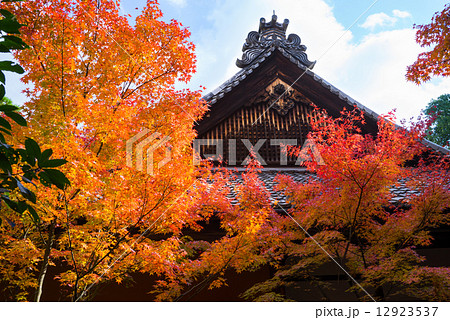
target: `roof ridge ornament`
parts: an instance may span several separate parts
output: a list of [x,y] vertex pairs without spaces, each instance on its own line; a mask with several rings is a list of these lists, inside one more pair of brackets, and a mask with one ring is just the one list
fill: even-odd
[[306,53],[306,46],[302,45],[300,37],[296,34],[290,34],[286,39],[286,30],[289,23],[289,19],[284,19],[283,23],[277,22],[277,17],[274,10],[272,18],[269,22],[266,22],[265,18],[261,18],[258,32],[252,30],[248,35],[246,41],[242,49],[243,52],[242,59],[237,59],[236,64],[239,68],[244,68],[250,65],[260,56],[273,48],[277,48],[281,51],[285,51],[308,68],[312,69],[315,63],[308,60]]

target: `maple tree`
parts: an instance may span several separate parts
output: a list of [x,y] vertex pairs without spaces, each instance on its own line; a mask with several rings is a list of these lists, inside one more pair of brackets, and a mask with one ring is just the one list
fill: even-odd
[[238,205],[232,205],[228,196],[230,186],[236,178],[235,173],[231,170],[223,168],[212,170],[207,165],[205,169],[208,173],[205,177],[209,182],[210,188],[197,203],[197,210],[212,212],[207,221],[213,216],[219,219],[220,229],[223,233],[213,241],[196,240],[187,236],[185,243],[185,255],[179,259],[180,272],[157,282],[153,291],[156,295],[156,300],[181,301],[189,301],[203,290],[213,290],[227,285],[227,271],[234,270],[238,273],[246,271],[255,271],[269,263],[279,262],[283,257],[282,252],[278,250],[290,236],[290,231],[282,230],[288,218],[280,215],[274,210],[269,200],[270,195],[258,175],[261,167],[254,157],[242,174],[242,184],[236,187]]
[[[330,300],[329,294],[333,287],[332,283],[322,280],[316,272],[319,268],[335,262],[354,278],[349,278],[339,267],[337,272],[358,300],[384,300],[399,292],[424,299],[444,301],[448,299],[449,268],[428,267],[421,265],[425,258],[417,254],[416,247],[426,247],[433,242],[429,229],[450,223],[448,209],[450,205],[448,158],[441,157],[426,164],[421,161],[414,166],[406,166],[426,149],[419,141],[426,134],[427,122],[419,122],[406,130],[395,126],[392,113],[379,120],[379,133],[375,136],[361,134],[360,127],[364,120],[362,113],[344,111],[341,118],[335,119],[325,116],[313,121],[313,130],[309,135],[325,164],[319,164],[316,159],[307,162],[308,169],[317,175],[305,184],[294,182],[289,176],[277,176],[278,189],[284,192],[293,206],[290,210],[272,207],[266,188],[258,176],[259,168],[255,160],[243,175],[243,182],[238,189],[238,204],[231,206],[225,198],[233,178],[232,171],[213,177],[224,194],[215,193],[216,203],[207,202],[219,216],[222,229],[227,231],[225,236],[211,243],[203,241],[191,241],[182,262],[184,273],[159,283],[159,299],[166,300],[187,301],[204,289],[213,289],[227,284],[226,270],[251,271],[268,265],[275,269],[274,277],[252,287],[243,294],[244,298],[259,301],[289,301],[281,288],[300,286],[302,282],[317,289],[325,300]],[[393,202],[392,186],[404,183],[411,192],[401,204]],[[297,155],[302,150],[292,149]]]
[[436,12],[432,18],[431,23],[423,25],[414,25],[417,29],[416,36],[416,42],[420,44],[421,47],[431,47],[430,50],[419,54],[418,58],[412,65],[407,68],[406,78],[410,81],[420,84],[430,80],[432,76],[442,76],[446,77],[450,75],[450,59],[449,46],[450,36],[449,29],[450,25],[449,20],[450,8],[450,4],[446,4],[444,8],[441,12]]
[[[319,165],[314,161],[308,162],[308,169],[316,172],[318,178],[306,184],[296,183],[286,176],[278,176],[279,188],[288,195],[293,208],[288,214],[292,219],[290,228],[298,230],[294,240],[290,239],[286,253],[290,262],[281,265],[273,278],[248,290],[245,294],[246,298],[264,299],[283,299],[274,290],[283,286],[295,286],[299,280],[307,280],[323,294],[323,299],[329,299],[327,292],[331,284],[320,280],[314,273],[317,268],[331,262],[330,257],[354,278],[348,278],[349,287],[355,294],[355,299],[370,300],[369,294],[377,300],[384,300],[391,294],[401,292],[424,299],[444,301],[448,299],[448,283],[450,268],[438,268],[419,266],[426,259],[415,252],[416,245],[424,247],[433,242],[429,229],[449,223],[448,211],[450,200],[448,167],[445,163],[445,157],[432,164],[421,163],[414,167],[405,166],[406,162],[423,153],[424,147],[419,141],[426,133],[427,124],[421,121],[407,130],[394,126],[395,120],[392,114],[379,119],[378,133],[376,137],[361,134],[359,124],[364,123],[362,114],[344,111],[341,118],[335,119],[326,116],[314,122],[310,137],[316,145],[326,165]],[[402,203],[393,203],[392,186],[403,183],[412,191]],[[345,279],[344,271],[338,269]]]
[[[52,149],[55,157],[62,158],[68,162],[62,170],[72,184],[61,190],[29,186],[37,195],[36,211],[40,218],[39,225],[32,224],[29,219],[11,219],[15,225],[2,224],[2,256],[0,268],[8,300],[30,300],[42,294],[44,279],[38,277],[40,265],[63,266],[57,277],[66,293],[62,298],[75,301],[89,299],[97,283],[111,281],[120,282],[127,278],[130,271],[161,275],[174,273],[177,267],[177,260],[183,253],[178,235],[183,227],[194,225],[208,212],[193,212],[191,208],[196,197],[205,190],[196,178],[192,164],[191,142],[194,137],[193,121],[199,118],[206,108],[200,101],[199,91],[175,90],[176,81],[188,81],[195,69],[194,45],[188,41],[189,31],[176,21],[164,22],[156,1],[149,1],[132,26],[129,21],[132,17],[119,14],[119,3],[115,1],[73,0],[38,0],[11,4],[1,4],[13,12],[23,26],[21,31],[29,49],[15,52],[15,56],[26,72],[22,79],[29,87],[26,92],[28,99],[21,110],[30,125],[14,137],[14,141],[20,141],[25,137],[31,137],[44,147]],[[126,141],[145,129],[171,138],[170,144],[172,160],[151,175],[126,166]],[[165,156],[164,147],[153,154],[156,164]]]
[[[66,161],[62,159],[50,159],[53,150],[48,149],[41,152],[39,145],[33,139],[27,138],[25,142],[25,148],[18,148],[8,144],[5,138],[12,135],[12,127],[7,117],[20,126],[27,126],[26,120],[17,112],[21,109],[13,104],[11,100],[5,97],[6,89],[5,90],[6,79],[4,71],[15,72],[20,74],[24,72],[21,66],[11,61],[0,61],[0,110],[2,114],[0,118],[0,170],[0,210],[0,229],[4,218],[11,227],[15,227],[14,220],[27,220],[39,228],[40,219],[34,207],[36,203],[35,193],[25,186],[40,181],[48,187],[54,185],[63,190],[69,182],[63,173],[54,168],[63,165]],[[0,52],[11,53],[11,49],[22,50],[28,47],[19,36],[21,25],[12,13],[4,9],[0,9],[3,19],[0,20]],[[18,244],[26,249],[28,245],[25,236],[18,239],[10,235],[2,235],[0,239],[2,246],[1,263],[8,261],[10,252],[15,252],[12,248]],[[0,272],[8,280],[13,279],[9,286],[17,285],[20,287],[28,278],[26,269],[16,270],[10,266],[5,265]],[[44,278],[48,265],[43,261],[38,278],[38,282]],[[2,208],[6,204],[9,208]]]
[[[11,9],[25,26],[21,29],[29,49],[16,52],[16,58],[27,72],[22,79],[30,85],[27,91],[29,100],[21,112],[30,124],[11,139],[17,143],[30,136],[44,148],[52,148],[54,156],[68,161],[62,170],[72,183],[59,189],[27,185],[37,196],[36,210],[40,223],[7,213],[12,224],[1,223],[0,270],[8,300],[40,300],[46,276],[40,271],[45,264],[56,268],[64,299],[76,301],[91,299],[99,282],[125,282],[134,271],[158,277],[153,293],[158,300],[187,301],[205,288],[213,289],[227,284],[226,270],[251,271],[269,265],[277,270],[273,278],[248,290],[243,297],[264,301],[287,299],[278,288],[295,284],[298,279],[307,279],[319,287],[325,285],[314,276],[314,270],[331,261],[320,245],[378,299],[385,299],[390,285],[426,299],[444,300],[448,298],[448,268],[420,267],[422,259],[413,246],[427,246],[432,240],[428,229],[448,222],[448,177],[438,165],[422,163],[417,168],[405,167],[405,162],[420,154],[422,147],[416,142],[423,137],[426,126],[419,125],[407,131],[396,128],[388,121],[380,119],[378,136],[361,136],[358,125],[364,117],[348,112],[340,119],[323,118],[313,125],[315,130],[311,135],[325,163],[322,167],[311,161],[308,168],[319,178],[304,185],[297,184],[285,177],[278,177],[279,189],[285,191],[293,205],[293,210],[281,213],[273,208],[266,188],[258,176],[259,164],[251,160],[246,172],[242,174],[243,184],[237,187],[239,205],[232,205],[227,196],[233,177],[232,171],[213,169],[207,164],[198,168],[192,166],[193,123],[206,109],[197,91],[175,90],[176,81],[188,81],[195,69],[194,45],[188,40],[189,32],[176,21],[164,22],[156,1],[149,0],[133,26],[129,21],[132,17],[119,15],[119,2],[108,0],[38,0],[12,5],[1,4]],[[169,138],[172,160],[149,175],[127,166],[126,141],[142,133],[143,128]],[[212,242],[192,239],[185,230],[199,231],[216,216],[225,235]],[[390,189],[401,178],[408,178],[408,187],[415,192],[403,206],[392,207]],[[166,158],[165,148],[158,148],[153,155],[156,164]],[[349,287],[363,300],[365,296],[354,282]]]

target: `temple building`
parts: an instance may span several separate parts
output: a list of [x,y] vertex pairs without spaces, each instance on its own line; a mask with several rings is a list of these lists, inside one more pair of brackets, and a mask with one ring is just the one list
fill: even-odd
[[[243,46],[242,58],[236,60],[236,64],[241,70],[216,89],[203,97],[211,108],[196,127],[199,136],[193,146],[203,159],[211,159],[222,166],[236,168],[236,179],[233,180],[229,197],[232,204],[238,204],[235,187],[242,182],[241,175],[252,151],[263,167],[258,175],[271,195],[270,200],[275,210],[281,214],[290,207],[289,200],[284,194],[274,188],[274,179],[277,174],[289,175],[295,182],[305,182],[315,174],[307,171],[299,162],[297,157],[286,155],[282,145],[304,146],[311,127],[311,120],[322,110],[332,117],[340,117],[343,109],[351,110],[358,109],[364,112],[365,123],[361,128],[361,133],[377,135],[379,115],[341,91],[312,71],[316,62],[309,59],[299,36],[295,34],[285,35],[289,22],[286,18],[282,23],[277,21],[277,16],[273,15],[271,21],[260,18],[259,31],[250,31]],[[434,241],[433,246],[418,251],[427,257],[427,263],[431,266],[448,266],[448,259],[441,258],[448,255],[448,227],[431,231]],[[336,276],[339,272],[331,262],[320,274],[334,284],[343,295],[332,297],[336,301],[346,300],[351,301],[352,297],[345,297],[345,289]],[[399,181],[398,185],[391,187],[392,198],[390,203],[401,206],[403,200],[414,194],[415,190],[409,190],[403,182]],[[312,301],[321,299],[310,292],[285,288],[286,294],[295,300]],[[449,150],[424,139],[423,142],[431,153],[448,154]],[[222,288],[216,291],[218,299],[235,300],[230,290]],[[243,277],[230,278],[230,286],[236,292],[246,285],[241,283]],[[218,235],[217,230],[205,228],[202,232],[204,237],[211,239]],[[262,270],[255,277],[269,277],[270,272]],[[206,297],[200,296],[198,302]]]
[[[208,102],[210,109],[196,127],[199,136],[194,143],[194,147],[203,159],[211,159],[222,166],[236,168],[236,179],[233,180],[229,197],[232,204],[237,204],[235,186],[241,182],[240,174],[244,171],[251,151],[263,166],[259,175],[269,192],[274,209],[281,214],[290,206],[287,197],[274,189],[274,177],[280,173],[290,176],[294,181],[305,182],[314,175],[299,164],[297,157],[286,155],[282,149],[282,145],[304,146],[311,127],[311,120],[317,116],[315,106],[326,111],[330,116],[339,117],[343,108],[350,110],[356,108],[363,111],[366,123],[362,129],[362,134],[376,134],[379,115],[347,95],[310,70],[316,65],[307,57],[306,46],[302,44],[299,35],[293,34],[285,35],[289,21],[277,22],[277,16],[273,15],[269,22],[261,18],[258,32],[253,31],[249,33],[243,47],[243,56],[235,62],[241,70],[215,90],[203,97]],[[273,277],[273,271],[267,266],[253,272],[237,273],[231,270],[226,272],[227,285],[212,291],[203,289],[188,301],[242,301],[240,294],[255,284]],[[155,279],[137,274],[135,278],[136,285],[130,288],[114,285],[97,296],[96,301],[145,301],[149,299],[148,292]],[[333,301],[351,301],[355,298],[346,292],[348,285],[337,276],[339,269],[331,262],[316,275],[335,285],[336,293],[329,295]],[[441,256],[448,256],[447,241],[450,230],[446,229],[432,233],[437,245],[420,254],[426,254],[429,265],[438,266],[449,262]],[[185,233],[194,239],[212,242],[225,235],[217,218],[212,217],[200,232]],[[310,284],[301,282],[302,289],[286,287],[284,293],[291,299],[301,301],[320,301],[320,297],[314,291],[309,290]],[[412,192],[400,184],[391,190],[394,196],[392,202],[400,202]],[[448,154],[448,150],[430,142],[423,141],[433,151]]]
[[[277,22],[277,16],[273,15],[269,23],[261,17],[258,32],[252,30],[248,35],[242,49],[243,53],[242,58],[236,60],[236,64],[241,70],[216,89],[204,96],[211,108],[196,127],[198,137],[194,144],[194,148],[203,159],[212,159],[224,166],[242,168],[246,166],[251,150],[263,167],[260,177],[265,183],[273,201],[282,206],[289,206],[284,195],[272,189],[273,179],[279,172],[289,175],[296,181],[306,181],[310,175],[300,164],[298,157],[287,155],[283,147],[287,145],[304,146],[310,127],[311,119],[317,116],[314,110],[315,106],[334,117],[339,117],[343,109],[352,110],[356,108],[363,111],[366,123],[362,129],[362,134],[376,134],[379,115],[341,91],[312,71],[315,62],[308,59],[306,52],[306,46],[302,44],[300,37],[295,34],[285,35],[290,20],[285,19],[283,23]],[[392,201],[401,201],[411,191],[401,186],[391,190],[395,196]],[[429,148],[439,153],[448,153],[448,150],[428,141],[423,141]],[[233,187],[229,198],[235,198]]]

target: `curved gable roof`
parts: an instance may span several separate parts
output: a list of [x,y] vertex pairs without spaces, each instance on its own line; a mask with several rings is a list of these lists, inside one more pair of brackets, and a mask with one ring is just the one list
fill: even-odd
[[[196,127],[200,135],[230,116],[240,108],[259,91],[278,77],[303,94],[317,105],[327,110],[331,115],[338,116],[343,108],[357,108],[365,113],[367,124],[367,131],[375,133],[379,115],[375,112],[349,96],[315,73],[311,71],[316,63],[308,60],[306,53],[306,46],[302,45],[299,35],[291,34],[286,38],[286,29],[290,20],[285,19],[283,24],[277,23],[277,16],[273,14],[271,22],[266,23],[265,19],[261,18],[258,32],[254,31],[250,32],[243,47],[243,59],[237,59],[236,63],[241,70],[217,88],[204,96],[203,99],[207,101],[210,106],[210,110],[207,115]],[[428,147],[443,154],[450,154],[450,150],[425,139],[423,143]]]

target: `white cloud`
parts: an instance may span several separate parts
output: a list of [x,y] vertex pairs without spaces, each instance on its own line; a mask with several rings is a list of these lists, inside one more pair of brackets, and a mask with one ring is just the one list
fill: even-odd
[[407,11],[403,11],[395,9],[395,10],[392,11],[393,15],[396,17],[403,18],[407,18],[411,17],[411,14],[408,12]]
[[393,17],[390,16],[385,13],[381,12],[382,13],[371,14],[373,15],[368,16],[364,23],[360,25],[362,27],[368,29],[373,29],[378,26],[390,26],[394,25],[397,20],[397,18]]
[[375,27],[380,26],[380,27],[387,26],[393,26],[398,20],[398,18],[402,19],[411,17],[411,14],[409,12],[396,9],[392,11],[392,12],[393,17],[383,12],[378,13],[368,16],[364,23],[360,25],[360,27],[373,30]]
[[373,34],[366,37],[359,45],[355,46],[350,58],[342,65],[340,71],[344,76],[337,76],[335,84],[348,94],[379,114],[385,113],[396,108],[398,117],[408,119],[419,114],[420,110],[426,106],[431,99],[450,91],[450,79],[442,79],[419,86],[405,80],[406,67],[414,61],[421,49],[414,41],[415,32],[411,29],[402,29]]
[[[301,37],[302,43],[308,47],[307,54],[311,60],[316,60],[340,37],[344,34],[345,28],[337,22],[333,15],[332,8],[323,1],[293,0],[281,0],[275,4],[270,0],[253,0],[243,2],[237,7],[234,1],[224,1],[216,4],[206,17],[210,23],[207,29],[201,30],[201,36],[197,35],[200,41],[196,43],[198,50],[198,72],[194,78],[194,83],[206,85],[211,91],[240,70],[235,65],[236,58],[241,58],[241,49],[249,32],[258,30],[260,18],[264,17],[267,21],[271,19],[273,10],[275,10],[278,20],[282,22],[287,17],[290,21],[286,34],[295,33]],[[337,50],[345,43],[351,41],[352,36],[349,31],[332,49]],[[333,59],[333,54],[327,54],[328,58]],[[210,74],[212,69],[214,74]],[[338,50],[347,50],[342,48]]]
[[176,6],[182,7],[186,6],[187,2],[187,0],[168,0],[170,3]]
[[[202,1],[189,1],[190,12],[197,15],[202,24],[191,26],[192,38],[196,46],[198,65],[197,72],[188,86],[195,90],[201,85],[206,86],[206,93],[215,89],[239,70],[235,65],[236,58],[241,58],[241,48],[249,31],[258,30],[260,17],[270,19],[274,8],[280,22],[287,17],[290,21],[287,33],[296,33],[301,37],[302,41],[308,48],[306,52],[310,60],[318,60],[313,71],[353,98],[380,114],[397,107],[399,118],[407,118],[418,115],[420,110],[426,106],[430,100],[450,91],[450,78],[440,79],[418,86],[405,80],[406,67],[412,64],[422,50],[414,41],[414,29],[391,30],[382,32],[374,32],[368,29],[369,33],[361,41],[355,42],[351,31],[345,32],[346,28],[335,18],[332,7],[327,4],[328,0],[280,0],[275,4],[270,0],[244,0],[237,6],[235,1],[212,1],[207,5]],[[389,18],[396,19],[407,18],[406,11],[394,10]],[[8,79],[7,93],[14,99],[12,81]],[[167,0],[186,4],[186,0]]]
[[[419,86],[405,80],[406,67],[413,63],[421,49],[414,40],[414,30],[410,29],[393,30],[369,34],[361,41],[355,44],[351,31],[345,33],[345,27],[337,21],[333,13],[333,8],[324,1],[290,0],[280,0],[275,6],[271,0],[250,0],[237,7],[228,1],[221,2],[210,11],[208,18],[210,22],[207,30],[202,30],[201,42],[197,42],[199,67],[194,79],[193,89],[201,84],[207,87],[206,92],[212,91],[240,70],[235,65],[236,58],[241,58],[241,48],[249,31],[258,30],[260,17],[270,18],[274,8],[280,22],[287,17],[290,21],[287,33],[296,33],[301,37],[302,41],[308,48],[306,52],[310,60],[318,60],[313,71],[353,98],[379,114],[386,113],[396,107],[398,118],[408,118],[418,115],[421,109],[425,107],[431,99],[450,91],[450,78],[442,79]],[[397,18],[388,16],[385,23]],[[407,14],[392,12],[398,16]]]

